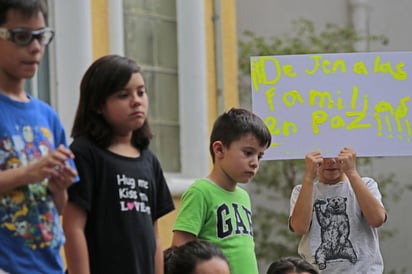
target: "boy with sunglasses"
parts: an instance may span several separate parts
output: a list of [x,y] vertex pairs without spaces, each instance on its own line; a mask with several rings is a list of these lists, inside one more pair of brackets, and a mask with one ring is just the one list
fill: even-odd
[[53,37],[53,31],[46,27],[46,6],[43,0],[0,0],[0,273],[63,273],[63,265],[60,253],[64,238],[59,219],[59,215],[67,202],[67,188],[77,177],[72,159],[73,155],[66,147],[65,132],[56,112],[47,104],[35,98],[24,91],[24,80],[34,76],[46,47]]

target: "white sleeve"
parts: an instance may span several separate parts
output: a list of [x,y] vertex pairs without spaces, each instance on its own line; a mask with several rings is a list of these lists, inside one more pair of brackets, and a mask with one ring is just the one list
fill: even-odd
[[368,177],[363,177],[362,180],[364,181],[368,188],[376,199],[378,199],[378,200],[382,206],[383,208],[384,206],[382,200],[382,196],[379,190],[377,182],[372,178]]
[[302,185],[296,185],[293,189],[291,194],[290,201],[290,211],[289,216],[291,216],[295,206],[296,202],[301,190]]

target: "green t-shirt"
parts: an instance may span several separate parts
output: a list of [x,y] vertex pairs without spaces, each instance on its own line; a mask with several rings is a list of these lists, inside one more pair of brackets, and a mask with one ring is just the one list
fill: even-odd
[[234,192],[226,191],[207,179],[198,179],[191,185],[183,195],[181,204],[173,230],[183,231],[193,234],[199,239],[205,240],[213,243],[220,247],[229,260],[231,274],[258,274],[257,262],[254,250],[254,245],[251,215],[252,215],[250,198],[247,192],[238,186]]

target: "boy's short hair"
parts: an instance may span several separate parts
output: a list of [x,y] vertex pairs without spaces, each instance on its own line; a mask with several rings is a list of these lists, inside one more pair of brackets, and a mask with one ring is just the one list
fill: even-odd
[[164,251],[164,262],[165,274],[187,274],[191,273],[195,270],[197,265],[201,262],[210,260],[215,257],[224,260],[227,264],[228,262],[227,258],[221,249],[213,243],[202,240],[195,239],[183,245],[178,247],[174,246],[169,248]]
[[213,150],[213,143],[220,140],[226,147],[230,147],[231,143],[238,140],[246,134],[251,133],[259,140],[259,144],[268,148],[271,143],[271,135],[263,120],[251,111],[241,108],[231,108],[229,111],[222,114],[218,117],[214,123],[210,138],[210,145],[209,149],[214,163],[215,157]]
[[272,263],[269,267],[267,271],[267,274],[285,274],[291,272],[291,271],[299,273],[305,272],[309,272],[311,274],[318,274],[319,272],[308,262],[301,258],[295,257],[284,257]]
[[25,17],[29,18],[41,11],[45,20],[47,20],[47,6],[44,0],[0,0],[0,25],[4,25],[7,21],[7,17],[9,10],[15,10],[21,13]]

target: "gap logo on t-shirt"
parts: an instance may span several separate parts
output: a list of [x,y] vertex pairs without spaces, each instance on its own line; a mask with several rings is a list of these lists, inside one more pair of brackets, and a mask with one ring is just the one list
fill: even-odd
[[225,238],[233,234],[239,235],[240,234],[244,234],[252,236],[253,234],[252,228],[251,211],[245,207],[236,203],[232,203],[231,205],[224,203],[217,208],[217,235],[219,239]]
[[146,180],[138,179],[136,182],[135,178],[129,177],[123,174],[117,174],[116,176],[119,194],[120,206],[121,211],[133,211],[145,213],[151,215],[151,208],[145,203],[148,202],[148,198],[144,191],[141,192],[140,190],[146,190],[149,188],[149,184]]

